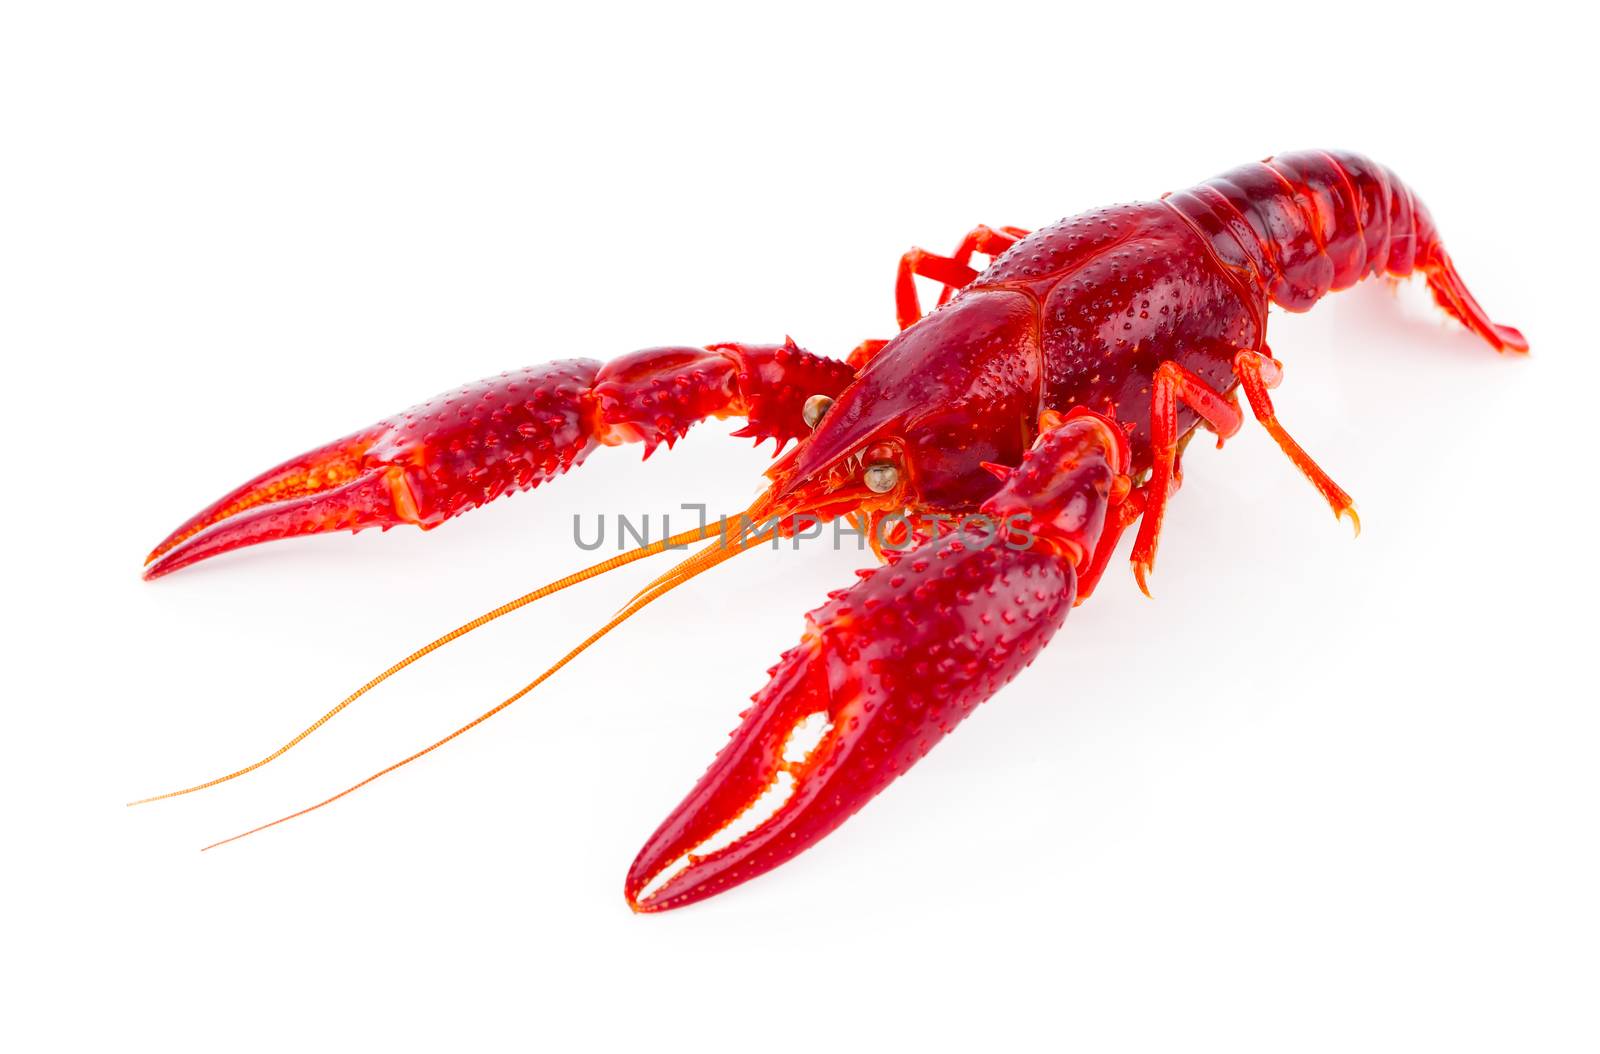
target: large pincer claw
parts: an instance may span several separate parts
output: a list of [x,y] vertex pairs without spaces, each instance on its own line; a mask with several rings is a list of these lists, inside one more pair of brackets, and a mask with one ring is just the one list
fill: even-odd
[[283,463],[236,488],[180,525],[147,558],[145,578],[156,578],[203,559],[246,546],[306,534],[412,524],[427,528],[505,493],[533,486],[581,462],[596,445],[586,398],[601,364],[578,358],[549,363],[464,386],[361,431]]
[[920,759],[979,705],[1024,669],[1058,630],[1075,602],[1079,568],[1090,560],[1105,527],[1108,509],[1126,496],[1128,453],[1125,438],[1112,422],[1081,412],[1065,419],[1047,413],[1040,438],[1017,469],[997,469],[1004,485],[983,507],[986,523],[970,525],[891,557],[809,614],[801,643],[784,655],[730,740],[694,788],[651,837],[630,868],[624,892],[635,911],[659,911],[693,903],[754,878],[798,854],[831,832]]
[[978,705],[1023,669],[1061,624],[1074,600],[1072,568],[1045,551],[1017,551],[969,532],[929,542],[870,572],[809,615],[803,641],[785,654],[730,741],[697,785],[648,841],[629,871],[625,893],[636,911],[660,911],[698,901],[765,873],[819,841],[914,764]]
[[145,578],[155,578],[203,559],[249,545],[299,535],[411,524],[427,529],[506,494],[535,487],[583,462],[596,447],[640,442],[647,457],[662,444],[670,446],[694,424],[711,417],[744,416],[745,426],[733,434],[783,444],[809,432],[802,409],[809,397],[837,395],[855,374],[849,364],[814,356],[789,341],[779,345],[730,344],[649,348],[602,363],[587,359],[562,360],[499,375],[450,391],[367,429],[293,459],[254,478],[196,514],[169,535],[148,557]]

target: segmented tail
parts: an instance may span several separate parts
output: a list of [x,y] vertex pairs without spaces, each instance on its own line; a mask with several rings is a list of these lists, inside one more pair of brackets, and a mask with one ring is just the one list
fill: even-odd
[[1408,186],[1384,166],[1349,152],[1301,151],[1245,165],[1165,199],[1207,238],[1223,263],[1249,275],[1274,303],[1290,311],[1305,311],[1328,292],[1346,289],[1367,276],[1424,274],[1439,304],[1499,350],[1526,351],[1527,343],[1518,330],[1492,322],[1467,289],[1442,245],[1430,214]]

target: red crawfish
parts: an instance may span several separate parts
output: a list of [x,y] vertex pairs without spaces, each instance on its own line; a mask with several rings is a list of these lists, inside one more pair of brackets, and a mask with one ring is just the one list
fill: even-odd
[[[149,554],[149,579],[244,546],[304,534],[412,524],[428,529],[508,492],[534,487],[578,465],[599,447],[639,442],[647,456],[707,417],[743,417],[736,435],[798,443],[767,470],[769,485],[745,514],[758,526],[734,537],[707,526],[614,558],[504,605],[414,653],[335,707],[330,717],[381,680],[461,633],[578,581],[679,543],[720,537],[647,586],[619,615],[535,681],[470,724],[398,764],[408,763],[503,709],[650,600],[755,543],[844,516],[868,530],[883,561],[808,615],[800,643],[784,654],[712,766],[645,844],[626,876],[626,898],[640,912],[680,907],[738,885],[804,851],[855,813],[1031,661],[1099,580],[1123,532],[1138,523],[1130,561],[1142,589],[1155,562],[1164,508],[1180,482],[1180,455],[1199,426],[1226,440],[1244,421],[1237,395],[1338,516],[1356,519],[1352,501],[1279,424],[1269,393],[1283,373],[1265,340],[1268,304],[1298,312],[1368,276],[1422,274],[1439,305],[1497,350],[1526,351],[1520,332],[1491,322],[1459,277],[1425,207],[1389,170],[1353,153],[1308,151],[1266,159],[1155,201],[1097,209],[1036,231],[976,226],[949,257],[914,249],[900,259],[895,293],[900,334],[860,344],[845,361],[816,356],[792,344],[653,348],[603,363],[587,359],[558,361],[470,384],[264,472],[190,518]],[[923,315],[914,277],[944,284],[936,311]],[[259,768],[321,726],[325,717],[267,758],[180,795]],[[1025,522],[1024,543],[998,542],[994,524]],[[971,265],[975,253],[993,258],[981,273]]]

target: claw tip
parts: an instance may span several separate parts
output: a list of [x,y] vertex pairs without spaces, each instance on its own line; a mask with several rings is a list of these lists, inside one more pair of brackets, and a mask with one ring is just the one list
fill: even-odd
[[1341,519],[1348,518],[1352,525],[1355,538],[1359,538],[1361,531],[1361,522],[1358,513],[1353,505],[1349,505],[1337,511],[1336,518]]
[[1148,598],[1154,599],[1147,585],[1147,575],[1152,568],[1150,564],[1140,561],[1133,561],[1132,565],[1137,584],[1142,593]]

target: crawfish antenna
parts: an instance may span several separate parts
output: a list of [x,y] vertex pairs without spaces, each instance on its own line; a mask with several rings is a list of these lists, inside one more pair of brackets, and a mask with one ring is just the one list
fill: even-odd
[[744,537],[692,555],[627,605],[605,624],[536,678],[495,706],[431,744],[337,793],[310,806],[204,847],[204,851],[229,843],[316,811],[425,756],[488,720],[525,696],[627,619],[676,587],[738,554],[768,540],[778,532],[775,527],[748,537]]
[[495,620],[574,585],[657,553],[705,539],[717,531],[717,526],[708,524],[618,555],[540,587],[469,621],[413,652],[367,682],[278,748],[261,759],[227,774],[195,785],[129,802],[129,807],[176,797],[211,788],[252,772],[279,758],[298,745],[358,699],[389,678],[437,649]]

